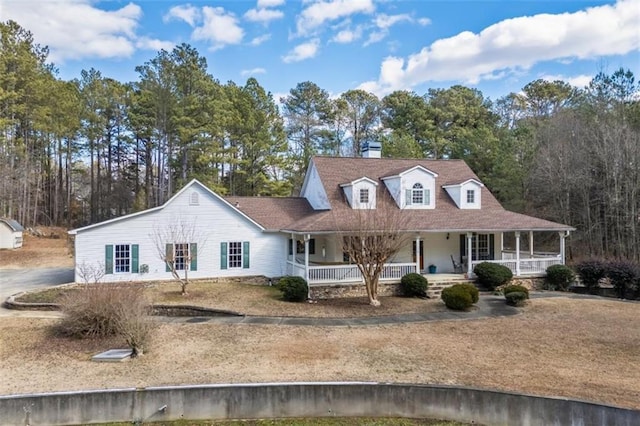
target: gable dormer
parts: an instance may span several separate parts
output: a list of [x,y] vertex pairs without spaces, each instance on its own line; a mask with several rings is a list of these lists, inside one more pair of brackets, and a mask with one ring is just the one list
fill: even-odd
[[342,184],[340,186],[343,190],[349,204],[354,209],[376,209],[376,189],[379,183],[369,178],[363,177],[348,183]]
[[438,175],[425,167],[418,165],[393,176],[383,177],[382,179],[399,207],[406,209],[435,209],[435,180]]
[[481,209],[481,188],[485,186],[476,179],[469,179],[461,183],[457,184],[444,185],[443,187],[452,199],[460,209]]

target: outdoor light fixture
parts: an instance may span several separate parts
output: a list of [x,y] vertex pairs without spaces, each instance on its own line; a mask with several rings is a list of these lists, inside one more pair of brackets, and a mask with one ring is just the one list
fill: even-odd
[[447,233],[446,238],[448,241],[450,237],[450,233]]

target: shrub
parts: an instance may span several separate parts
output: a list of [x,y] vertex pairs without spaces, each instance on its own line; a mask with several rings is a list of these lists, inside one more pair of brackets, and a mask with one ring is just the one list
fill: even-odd
[[606,269],[607,269],[606,273],[615,288],[619,298],[630,298],[634,297],[640,283],[640,266],[634,262],[623,260],[618,261],[613,261],[608,263]]
[[100,338],[118,335],[123,337],[132,350],[134,356],[142,353],[151,335],[153,328],[153,324],[149,317],[150,307],[145,300],[142,287],[128,284],[91,284],[83,286],[80,290],[69,292],[62,297],[60,305],[64,315],[61,321],[56,326],[58,332],[68,336],[80,338]]
[[420,274],[416,273],[411,273],[404,275],[401,279],[400,283],[400,287],[402,294],[406,297],[425,297],[428,286],[428,282],[426,278]]
[[282,293],[283,300],[291,302],[302,302],[306,300],[308,296],[308,286],[306,280],[300,277],[294,276],[287,276],[280,279],[277,285],[277,287]]
[[567,291],[575,279],[575,275],[573,271],[568,267],[564,265],[553,265],[546,268],[546,273],[545,282],[550,289],[563,291]]
[[469,283],[464,283],[462,284],[457,284],[459,287],[465,289],[471,296],[473,305],[479,301],[479,292],[478,288],[474,285]]
[[479,293],[477,288],[470,284],[457,284],[447,288],[442,291],[441,297],[447,307],[456,310],[466,310],[479,300]]
[[505,296],[510,293],[517,292],[524,293],[526,297],[526,299],[529,299],[529,290],[525,287],[521,285],[508,285],[503,288],[502,291]]
[[528,297],[526,293],[517,291],[513,291],[515,292],[506,293],[505,295],[506,303],[512,306],[517,306],[519,307],[524,305],[526,300]]
[[589,293],[596,294],[598,293],[599,285],[600,280],[606,277],[607,264],[601,260],[597,259],[590,259],[578,263],[575,268],[580,278],[582,283],[586,288]]
[[477,278],[478,283],[491,291],[497,287],[506,283],[511,279],[513,275],[510,269],[504,265],[488,262],[483,262],[475,266],[473,271]]

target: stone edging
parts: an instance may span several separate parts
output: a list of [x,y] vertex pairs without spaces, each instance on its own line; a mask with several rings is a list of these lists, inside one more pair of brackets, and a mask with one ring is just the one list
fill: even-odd
[[197,419],[241,419],[301,417],[395,417],[439,419],[488,425],[525,424],[532,426],[558,426],[571,424],[633,426],[640,422],[640,411],[585,401],[555,397],[545,397],[474,388],[439,385],[404,384],[365,382],[317,382],[308,383],[220,384],[138,388],[0,396],[0,410],[4,424],[13,425],[33,424],[64,425],[119,422],[163,421]]

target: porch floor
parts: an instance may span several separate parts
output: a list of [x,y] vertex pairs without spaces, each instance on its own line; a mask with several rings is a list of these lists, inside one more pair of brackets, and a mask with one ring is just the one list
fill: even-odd
[[433,284],[456,283],[457,282],[468,282],[473,280],[466,278],[464,274],[452,273],[437,273],[433,274],[427,273],[421,273],[428,281],[430,285]]

